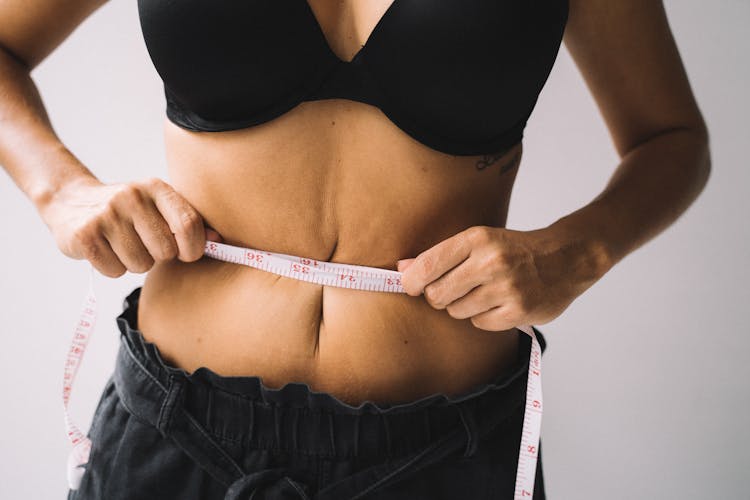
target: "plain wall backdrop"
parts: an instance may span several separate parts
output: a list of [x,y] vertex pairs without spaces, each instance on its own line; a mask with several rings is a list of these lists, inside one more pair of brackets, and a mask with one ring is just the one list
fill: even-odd
[[[665,2],[670,22],[711,135],[713,170],[706,190],[672,226],[626,258],[572,304],[558,319],[540,327],[550,343],[543,360],[545,408],[542,429],[545,480],[550,499],[748,499],[750,463],[748,329],[750,233],[750,172],[747,162],[750,73],[746,29],[750,22],[750,3],[746,0],[673,0]],[[69,447],[63,422],[61,382],[64,359],[87,287],[89,263],[64,257],[33,207],[7,175],[0,175],[0,317],[3,327],[0,354],[0,499],[63,499],[66,493],[65,466]],[[32,75],[40,90],[54,126],[64,143],[104,182],[122,182],[155,175],[167,180],[162,137],[164,105],[161,83],[149,59],[140,31],[136,2],[110,2],[85,21]],[[542,227],[586,204],[602,190],[618,161],[605,124],[564,46],[526,130],[524,156],[511,203],[508,228],[524,230]],[[143,275],[129,273],[114,280],[97,273],[95,283],[99,304],[99,319],[72,396],[72,416],[86,430],[104,384],[113,367],[119,334],[115,321],[125,295],[143,282]]]

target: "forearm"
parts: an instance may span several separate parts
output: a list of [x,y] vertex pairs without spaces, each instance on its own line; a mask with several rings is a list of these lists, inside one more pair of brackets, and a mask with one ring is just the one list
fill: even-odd
[[26,67],[8,52],[0,47],[0,164],[8,173],[15,183],[26,195],[38,209],[44,204],[66,183],[83,176],[95,178],[93,174],[66,148],[54,132],[38,91]]
[[587,205],[576,211],[559,219],[548,227],[551,238],[562,243],[578,261],[574,264],[581,272],[585,288],[597,280],[619,261],[671,225],[693,202],[705,186],[711,169],[708,140],[706,131],[686,128],[667,132],[656,136],[634,148],[625,155],[603,191]]

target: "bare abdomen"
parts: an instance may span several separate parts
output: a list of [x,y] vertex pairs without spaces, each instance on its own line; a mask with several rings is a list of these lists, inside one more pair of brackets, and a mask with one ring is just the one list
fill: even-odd
[[[508,169],[510,159],[519,157],[520,146],[496,158],[450,156],[428,149],[402,133],[373,106],[341,100],[307,102],[274,121],[243,131],[195,134],[166,123],[170,182],[230,244],[336,262],[395,269],[396,260],[413,256],[473,225],[503,226],[516,168]],[[146,277],[139,307],[138,326],[148,341],[156,343],[166,360],[191,372],[202,365],[222,375],[258,375],[271,388],[290,382],[306,382],[316,391],[326,391],[353,405],[365,400],[393,403],[411,400],[439,392],[458,395],[508,369],[517,356],[518,330],[491,332],[475,328],[468,319],[458,320],[430,306],[422,296],[344,289],[313,284],[205,257],[193,263],[174,261],[156,264]]]

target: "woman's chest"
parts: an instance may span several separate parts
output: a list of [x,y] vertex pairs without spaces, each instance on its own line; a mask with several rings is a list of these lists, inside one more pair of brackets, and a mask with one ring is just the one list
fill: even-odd
[[177,2],[139,0],[140,21],[148,52],[164,84],[168,118],[187,130],[216,132],[258,126],[286,114],[308,100],[347,99],[378,107],[397,128],[432,150],[455,155],[492,154],[518,143],[558,52],[567,18],[567,0],[443,0],[439,1],[405,0],[348,3],[299,0],[210,1],[184,0]]

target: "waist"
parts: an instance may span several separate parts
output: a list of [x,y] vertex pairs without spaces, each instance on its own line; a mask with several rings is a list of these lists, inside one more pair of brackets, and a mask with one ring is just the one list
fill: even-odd
[[[420,446],[429,444],[430,439],[422,440],[424,431],[440,434],[461,427],[460,407],[464,407],[485,423],[477,421],[480,427],[494,427],[512,412],[517,412],[524,401],[531,340],[528,336],[522,336],[519,343],[520,357],[507,373],[489,380],[456,397],[438,393],[400,404],[388,404],[369,401],[355,406],[342,401],[330,394],[312,390],[307,384],[291,382],[278,389],[268,387],[259,377],[222,377],[210,369],[202,368],[190,374],[165,362],[158,348],[144,339],[141,332],[133,327],[141,289],[137,288],[127,296],[123,312],[117,317],[122,343],[118,356],[115,378],[119,393],[134,403],[126,405],[132,410],[138,409],[140,417],[155,425],[161,422],[164,402],[176,379],[185,394],[179,399],[190,414],[218,436],[247,437],[267,444],[291,436],[306,437],[292,446],[309,455],[318,454],[322,448],[327,456],[341,452],[341,456],[364,455],[380,455],[387,451],[399,453],[409,452],[402,446]],[[355,440],[335,439],[337,449],[330,450],[331,439],[319,431],[333,428],[354,431]],[[379,438],[358,442],[355,427],[366,434],[381,434],[386,419],[390,430]],[[302,426],[290,432],[279,432],[278,422]],[[319,412],[323,412],[329,417],[331,426],[320,427]],[[256,425],[269,420],[277,419],[277,425]],[[536,331],[537,338],[545,345],[541,332]],[[290,448],[278,442],[278,448]],[[253,423],[252,429],[247,426],[251,419]]]
[[280,387],[289,382],[307,383],[313,390],[329,392],[352,405],[367,400],[385,403],[408,401],[434,393],[457,394],[507,371],[518,358],[519,331],[515,329],[491,333],[474,327],[469,320],[455,320],[444,310],[433,309],[421,296],[348,289],[306,282],[257,269],[205,257],[193,263],[173,261],[156,265],[148,274],[138,301],[134,305],[134,328],[138,328],[147,340],[156,344],[167,362],[190,372],[204,366],[224,376],[259,376],[268,387]]

